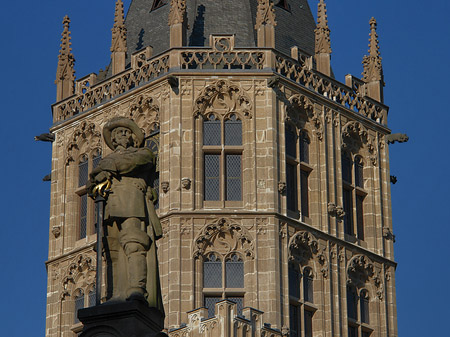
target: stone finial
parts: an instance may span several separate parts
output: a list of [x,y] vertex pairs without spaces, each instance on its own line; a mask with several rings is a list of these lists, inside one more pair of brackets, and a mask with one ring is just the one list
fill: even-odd
[[186,1],[184,0],[171,0],[171,5],[169,15],[169,26],[182,23],[185,21],[186,7]]
[[112,29],[112,42],[111,46],[112,70],[112,74],[114,75],[124,70],[125,70],[126,60],[127,43],[126,38],[127,33],[126,28],[124,22],[124,6],[122,0],[116,0],[115,10],[114,25]]
[[383,81],[382,63],[382,59],[380,55],[379,49],[379,45],[378,36],[376,32],[377,23],[374,17],[370,21],[370,26],[371,28],[369,42],[369,55],[364,56],[363,60],[364,70],[362,74],[365,82],[379,81]]
[[168,25],[170,26],[170,47],[181,47],[186,44],[187,19],[186,16],[186,0],[171,0],[171,4],[168,21]]
[[331,70],[330,57],[331,51],[330,34],[330,30],[328,26],[326,5],[324,0],[320,0],[318,4],[318,22],[315,31],[315,55],[317,70],[329,76],[331,75]]
[[363,64],[364,70],[362,74],[363,78],[362,79],[368,84],[367,89],[367,94],[368,96],[381,102],[383,102],[383,90],[384,82],[383,78],[382,61],[379,50],[379,45],[378,36],[376,32],[377,23],[375,18],[371,17],[370,23],[371,31],[370,29],[369,48],[369,55],[364,56],[363,60]]
[[258,47],[266,47],[275,48],[275,29],[274,29],[277,24],[275,20],[275,12],[273,7],[273,3],[269,0],[258,0],[258,3],[256,19],[255,28],[257,31],[257,41]]
[[315,54],[326,53],[331,54],[332,50],[331,51],[330,34],[330,30],[328,26],[327,13],[326,5],[324,0],[320,0],[318,7],[318,22],[315,31]]
[[58,63],[55,83],[57,86],[57,101],[62,100],[74,94],[74,85],[75,75],[74,66],[75,60],[73,55],[71,52],[71,40],[69,27],[70,25],[70,20],[68,16],[64,16],[63,23],[64,28],[62,34],[61,43],[60,47],[61,47],[58,58]]

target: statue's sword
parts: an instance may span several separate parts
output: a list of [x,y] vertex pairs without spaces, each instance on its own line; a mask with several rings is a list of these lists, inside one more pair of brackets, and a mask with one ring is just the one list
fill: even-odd
[[96,300],[95,305],[99,305],[101,302],[101,296],[102,274],[102,248],[103,232],[104,210],[105,202],[111,187],[111,180],[107,180],[102,183],[95,186],[92,193],[95,201],[96,206],[96,214],[97,220],[96,225],[97,239],[96,250],[97,256],[96,269]]

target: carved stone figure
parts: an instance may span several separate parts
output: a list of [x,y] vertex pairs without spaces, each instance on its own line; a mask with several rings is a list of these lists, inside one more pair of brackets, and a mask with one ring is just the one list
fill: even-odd
[[104,251],[107,262],[106,276],[107,282],[107,296],[109,301],[136,300],[148,301],[149,306],[157,308],[163,313],[155,242],[162,236],[162,228],[155,211],[153,203],[156,199],[151,183],[155,165],[155,157],[150,149],[142,147],[144,138],[143,132],[139,128],[132,120],[124,117],[115,117],[108,121],[103,129],[103,136],[107,146],[114,151],[102,159],[90,175],[90,190],[108,180],[111,184],[105,207],[105,230]]

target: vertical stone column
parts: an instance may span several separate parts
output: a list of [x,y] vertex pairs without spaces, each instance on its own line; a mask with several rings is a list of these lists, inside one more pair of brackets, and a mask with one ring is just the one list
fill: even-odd
[[257,14],[255,28],[257,32],[257,46],[262,47],[275,48],[275,28],[276,24],[275,17],[275,13],[273,7],[273,3],[269,0],[258,0]]

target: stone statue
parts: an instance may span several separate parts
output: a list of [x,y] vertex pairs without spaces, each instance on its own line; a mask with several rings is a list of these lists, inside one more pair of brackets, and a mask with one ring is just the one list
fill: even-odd
[[152,187],[151,183],[155,168],[155,157],[151,150],[143,146],[144,135],[140,128],[130,119],[123,117],[115,117],[108,121],[103,128],[103,136],[107,146],[114,151],[100,160],[99,164],[90,175],[89,188],[91,192],[96,186],[107,181],[111,184],[106,203],[104,214],[104,228],[105,232],[104,251],[107,260],[106,273],[108,302],[114,302],[126,300],[138,300],[147,301],[150,307],[155,307],[162,313],[164,312],[161,297],[156,245],[156,241],[162,236],[162,229],[153,204],[157,197]]

